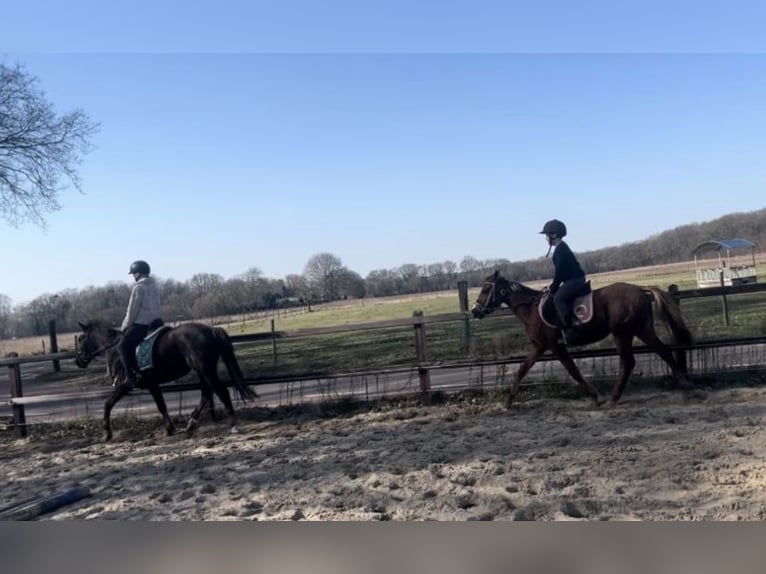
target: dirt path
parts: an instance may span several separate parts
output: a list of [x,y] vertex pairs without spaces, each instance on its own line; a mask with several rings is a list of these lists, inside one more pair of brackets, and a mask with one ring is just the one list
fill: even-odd
[[99,444],[95,427],[74,425],[56,435],[18,440],[6,435],[0,438],[0,461],[5,479],[0,485],[0,505],[4,506],[38,495],[60,492],[76,483],[87,485],[94,495],[44,517],[49,519],[234,520],[759,520],[766,518],[766,388],[741,388],[729,390],[697,391],[686,397],[680,391],[634,390],[613,410],[595,410],[583,399],[528,400],[505,412],[498,403],[464,401],[432,407],[410,406],[325,418],[312,411],[280,418],[264,410],[244,412],[239,434],[227,434],[225,424],[206,423],[194,438],[164,437],[159,428],[145,421],[116,421],[115,443]]

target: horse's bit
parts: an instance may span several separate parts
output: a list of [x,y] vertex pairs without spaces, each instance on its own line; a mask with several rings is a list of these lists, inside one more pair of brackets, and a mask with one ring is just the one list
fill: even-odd
[[114,347],[119,343],[119,338],[111,343],[105,344],[100,347],[94,351],[88,354],[82,353],[78,351],[76,354],[76,358],[78,361],[89,362],[98,355],[102,352]]

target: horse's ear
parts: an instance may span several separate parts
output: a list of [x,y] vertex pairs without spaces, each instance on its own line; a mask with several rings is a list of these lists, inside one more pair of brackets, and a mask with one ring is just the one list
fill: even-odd
[[499,276],[500,272],[500,270],[498,269],[496,269],[493,275],[493,276],[496,281]]
[[81,323],[83,322],[78,322],[78,324],[83,331],[86,331],[88,327],[86,326],[88,325]]

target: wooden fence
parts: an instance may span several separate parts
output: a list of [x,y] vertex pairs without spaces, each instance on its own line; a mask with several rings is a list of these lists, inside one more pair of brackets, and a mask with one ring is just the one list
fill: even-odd
[[[458,365],[443,365],[436,366],[429,364],[426,342],[426,329],[429,324],[452,322],[460,322],[463,349],[469,349],[471,339],[470,318],[466,283],[461,283],[458,288],[460,312],[428,316],[416,311],[412,317],[363,323],[283,331],[276,330],[272,319],[271,330],[267,332],[230,336],[234,344],[257,341],[270,341],[273,355],[276,360],[279,339],[309,337],[321,335],[383,329],[393,327],[409,327],[413,329],[415,354],[413,364],[408,367],[417,371],[423,400],[427,401],[430,396],[430,370],[437,368],[519,362],[524,357],[511,357],[496,361],[480,361],[462,362]],[[23,437],[27,432],[24,405],[35,402],[77,399],[93,396],[93,392],[24,397],[20,365],[29,363],[52,362],[56,371],[61,361],[74,359],[75,354],[71,352],[51,354],[0,359],[0,368],[7,367],[14,428],[18,436]],[[726,296],[766,291],[766,284],[751,284],[747,285],[685,290],[679,290],[671,285],[669,291],[677,301],[706,297],[721,297],[724,316],[728,321]],[[754,337],[708,342],[701,346],[727,346],[751,344],[766,342],[765,337]],[[618,355],[615,349],[595,349],[571,353],[574,358],[608,357]],[[164,385],[163,392],[173,392],[195,388],[195,384]],[[255,384],[267,384],[286,381],[285,377],[263,378]],[[336,376],[332,374],[309,374],[306,379]],[[494,314],[513,316],[509,310],[503,309]],[[55,335],[52,331],[52,348],[55,348]],[[676,348],[676,353],[683,353],[683,349]],[[96,394],[108,394],[109,391],[100,391]],[[543,361],[551,358],[546,356]]]

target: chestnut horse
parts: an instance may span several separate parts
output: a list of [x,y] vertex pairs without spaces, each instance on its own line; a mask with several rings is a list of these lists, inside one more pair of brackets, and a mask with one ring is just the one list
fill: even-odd
[[[246,385],[227,333],[223,329],[196,323],[185,323],[173,328],[168,328],[157,336],[153,351],[153,368],[144,372],[136,386],[149,391],[165,421],[167,434],[173,434],[174,426],[171,420],[159,385],[176,380],[193,370],[199,375],[201,397],[199,405],[192,413],[185,430],[190,434],[196,426],[205,408],[209,407],[214,418],[213,393],[219,397],[230,418],[232,432],[236,432],[236,417],[227,386],[220,379],[217,372],[218,360],[222,359],[242,400],[251,400],[259,396]],[[115,388],[105,405],[103,426],[107,442],[112,438],[110,414],[115,404],[132,390],[133,385],[123,382],[124,368],[116,348],[122,336],[121,332],[98,321],[92,321],[85,324],[79,323],[83,331],[77,338],[77,352],[75,360],[78,367],[85,368],[95,356],[105,353],[110,375],[114,377]]]
[[[611,333],[620,357],[621,367],[620,376],[611,393],[611,405],[619,401],[636,362],[632,347],[633,338],[637,337],[660,356],[670,367],[675,378],[684,390],[691,387],[684,368],[676,361],[670,348],[658,338],[654,327],[653,302],[657,304],[660,317],[669,329],[676,344],[691,345],[692,338],[678,307],[668,293],[657,287],[643,287],[626,283],[616,283],[594,290],[592,294],[593,316],[590,321],[579,326],[578,345],[597,342]],[[521,321],[532,344],[531,350],[519,367],[506,400],[506,408],[510,406],[518,392],[521,381],[542,354],[549,348],[571,376],[598,406],[604,402],[594,386],[585,380],[571,357],[565,344],[559,340],[559,330],[546,324],[540,317],[538,306],[544,293],[503,277],[496,271],[485,280],[472,311],[474,317],[481,318],[505,304]]]

